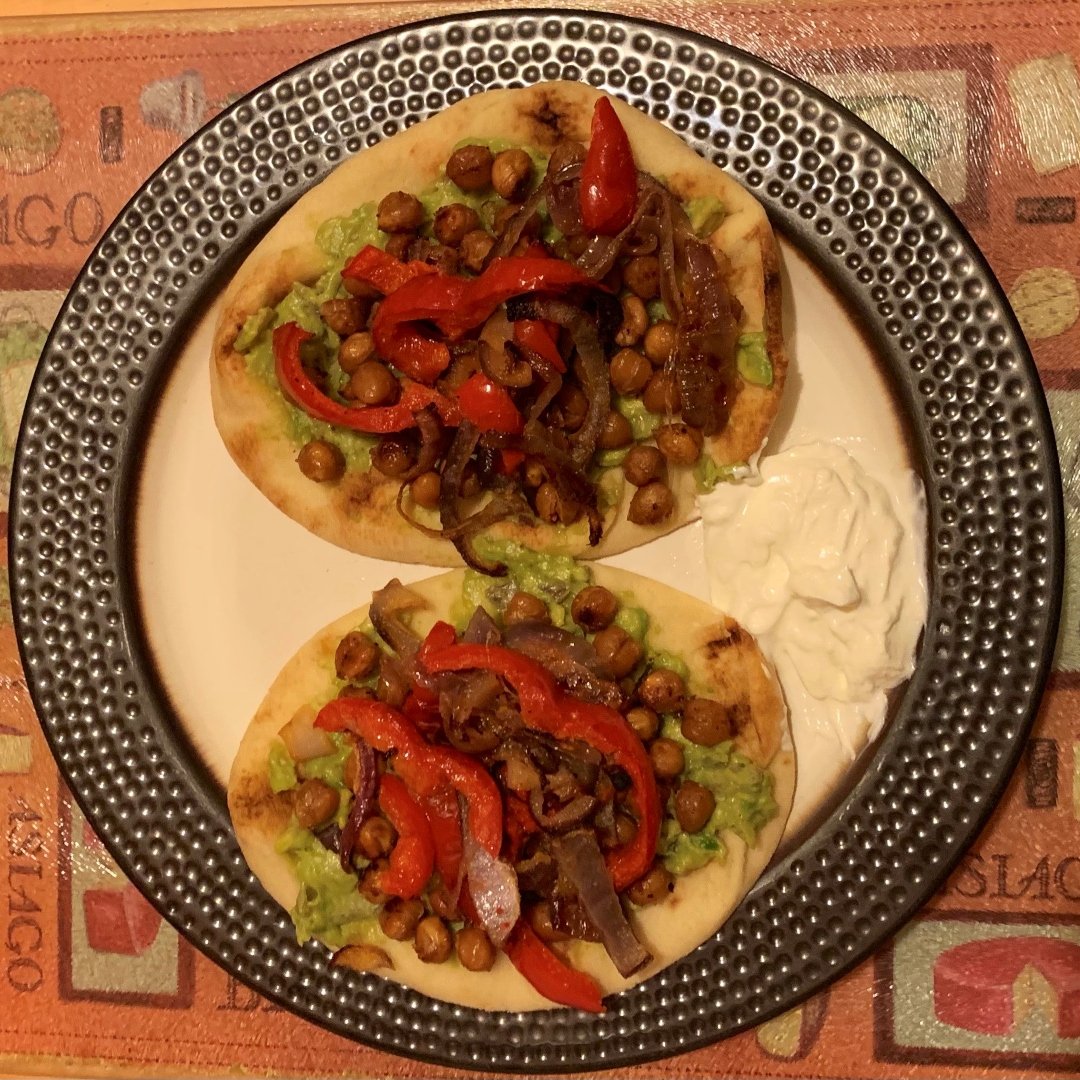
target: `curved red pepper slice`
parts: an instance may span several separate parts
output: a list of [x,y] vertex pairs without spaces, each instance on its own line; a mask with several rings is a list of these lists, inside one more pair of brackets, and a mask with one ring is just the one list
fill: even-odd
[[[597,287],[597,283],[571,264],[558,259],[534,255],[496,258],[475,280],[441,274],[420,277],[407,282],[380,303],[372,323],[372,332],[377,351],[411,376],[430,382],[449,364],[449,352],[441,342],[433,342],[408,324],[430,321],[450,340],[457,340],[487,320],[499,305],[512,297],[529,293],[559,293],[576,286]],[[404,336],[408,328],[415,337]]]
[[438,272],[436,267],[418,260],[403,262],[374,245],[364,245],[341,271],[341,277],[346,280],[358,280],[372,285],[385,294],[393,292],[410,280]]
[[432,794],[424,797],[421,801],[426,813],[435,845],[435,865],[448,889],[452,891],[457,887],[463,853],[463,841],[460,811],[457,793],[445,787]]
[[433,746],[425,741],[415,727],[399,710],[379,701],[355,698],[337,698],[323,707],[316,718],[315,726],[325,731],[351,731],[381,753],[395,752],[394,769],[414,793],[421,797],[433,794],[448,785],[462,794],[466,800],[469,828],[474,838],[495,858],[499,858],[503,831],[503,807],[498,785],[482,765],[464,753],[451,748]]
[[515,967],[541,995],[557,1003],[595,1013],[605,1012],[599,986],[591,977],[570,967],[546,945],[524,920],[519,920],[502,948]]
[[397,831],[398,839],[390,854],[388,867],[379,875],[378,886],[386,893],[406,899],[418,897],[432,875],[435,857],[435,846],[431,828],[425,812],[409,793],[403,781],[389,772],[381,776],[377,804]]
[[582,166],[580,203],[583,223],[587,231],[614,236],[628,225],[633,218],[637,197],[637,177],[633,154],[627,134],[610,101],[603,97],[597,100],[592,117],[591,140]]
[[[648,871],[655,855],[661,820],[661,806],[652,766],[643,744],[620,713],[604,705],[586,703],[560,691],[550,674],[540,664],[504,646],[459,644],[429,648],[426,641],[419,654],[420,661],[430,674],[476,669],[490,670],[507,681],[517,693],[523,718],[530,725],[561,739],[584,739],[603,753],[612,756],[630,777],[639,816],[638,828],[632,840],[608,854],[607,864],[617,891],[624,888]],[[440,640],[446,640],[445,631],[440,631]]]
[[278,382],[286,396],[313,418],[333,425],[367,433],[385,433],[401,431],[416,425],[415,413],[432,404],[447,425],[460,424],[460,411],[456,403],[429,387],[410,382],[405,384],[397,404],[390,406],[350,407],[337,402],[319,389],[304,369],[300,352],[301,345],[314,336],[291,321],[275,329],[272,338],[276,374]]
[[513,324],[513,338],[515,343],[531,350],[539,355],[561,373],[566,373],[566,364],[557,347],[555,331],[552,324],[544,320],[519,320]]
[[456,391],[456,398],[463,416],[481,431],[491,431],[512,434],[520,434],[524,426],[524,419],[507,390],[479,371],[465,381]]

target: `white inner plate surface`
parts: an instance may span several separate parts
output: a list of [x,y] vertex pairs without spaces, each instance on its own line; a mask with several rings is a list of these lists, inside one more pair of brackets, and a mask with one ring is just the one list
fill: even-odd
[[[168,382],[147,444],[136,513],[136,574],[146,630],[159,673],[183,729],[214,777],[224,785],[243,731],[281,667],[318,629],[368,600],[372,591],[396,575],[407,583],[440,572],[437,568],[378,560],[339,549],[314,536],[276,509],[241,473],[226,452],[212,421],[209,384],[209,349],[219,307],[215,303],[193,327]],[[804,255],[783,240],[784,331],[791,364],[780,413],[770,435],[766,454],[818,439],[858,444],[884,470],[913,467],[890,389],[870,347],[851,315]],[[606,561],[709,600],[709,563],[717,570],[718,552],[707,553],[709,533],[698,520],[667,536]],[[798,766],[796,798],[786,835],[793,838],[836,793],[853,764],[833,736],[793,724]]]

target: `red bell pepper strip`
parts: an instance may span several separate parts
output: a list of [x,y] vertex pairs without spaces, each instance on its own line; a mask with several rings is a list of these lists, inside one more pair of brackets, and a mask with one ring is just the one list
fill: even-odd
[[514,256],[496,259],[476,278],[469,279],[440,274],[415,279],[406,283],[380,303],[372,323],[372,332],[378,353],[396,362],[393,352],[402,325],[422,321],[432,322],[449,340],[457,340],[486,321],[500,304],[515,296],[531,293],[557,294],[575,286],[596,287],[596,283],[576,267],[562,260],[536,256]]
[[460,812],[457,793],[448,788],[442,789],[421,799],[435,844],[435,865],[448,889],[453,892],[457,887],[463,853],[463,843]]
[[436,267],[418,260],[403,262],[373,245],[366,245],[350,260],[341,273],[343,279],[361,281],[372,285],[384,294],[392,293],[410,280],[438,272]]
[[398,324],[384,335],[374,335],[378,353],[405,374],[426,383],[431,383],[449,366],[451,357],[447,344],[428,337],[412,324]]
[[570,967],[540,939],[526,921],[519,920],[502,948],[515,967],[540,994],[553,1002],[595,1013],[604,1012],[600,990],[596,982],[588,975]]
[[465,381],[456,391],[456,398],[463,416],[480,430],[514,434],[520,434],[524,426],[524,419],[507,390],[479,371]]
[[333,425],[367,433],[385,433],[401,431],[416,425],[415,414],[427,405],[434,405],[444,423],[454,425],[460,422],[460,411],[456,403],[429,387],[407,381],[397,403],[391,406],[351,407],[336,401],[319,389],[304,369],[300,352],[301,345],[314,336],[291,321],[275,329],[272,338],[276,376],[285,395],[310,416]]
[[516,344],[529,349],[538,354],[562,374],[566,371],[566,365],[557,347],[555,334],[552,329],[552,324],[542,320],[519,320],[513,324],[513,338]]
[[511,449],[501,449],[497,468],[500,474],[510,476],[517,470],[524,460],[526,455],[523,451]]
[[640,740],[620,713],[606,706],[584,702],[560,690],[547,670],[531,659],[503,646],[490,645],[457,644],[441,648],[421,648],[419,659],[430,674],[476,669],[490,670],[505,680],[517,693],[523,718],[527,724],[561,739],[584,739],[603,753],[614,758],[630,778],[639,818],[637,831],[629,842],[609,853],[605,859],[616,889],[621,890],[648,871],[655,855],[661,819],[661,806],[651,762]]
[[419,896],[433,873],[435,854],[435,844],[427,815],[410,794],[402,780],[387,772],[380,779],[378,798],[379,807],[397,831],[398,839],[389,856],[389,865],[379,876],[378,885],[381,890],[391,895],[409,899]]
[[632,150],[627,134],[608,98],[599,98],[595,105],[592,120],[590,144],[582,165],[580,205],[583,223],[587,231],[613,236],[629,225],[635,210],[637,198],[637,174]]
[[509,862],[515,862],[526,837],[540,831],[540,827],[524,799],[517,795],[511,793],[506,796],[505,830],[506,834],[506,857]]
[[357,698],[337,698],[323,707],[316,718],[315,726],[325,731],[349,731],[357,735],[377,751],[385,753],[394,752],[394,770],[420,798],[432,794],[448,785],[463,795],[466,801],[469,827],[474,838],[495,858],[499,857],[502,842],[503,816],[501,794],[495,781],[480,763],[460,751],[427,743],[409,720],[398,710],[382,702]]

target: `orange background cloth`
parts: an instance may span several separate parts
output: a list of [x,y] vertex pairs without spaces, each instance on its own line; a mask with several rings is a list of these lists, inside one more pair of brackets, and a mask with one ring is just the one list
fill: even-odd
[[[927,909],[872,959],[793,1012],[709,1049],[620,1073],[640,1077],[975,1078],[988,1074],[1046,1076],[1080,1073],[1080,1020],[1061,1007],[1068,996],[1039,975],[1041,950],[1051,941],[1080,958],[1080,312],[1076,200],[1080,179],[1080,5],[1075,0],[836,4],[813,0],[757,5],[663,0],[654,4],[612,2],[610,8],[684,26],[745,48],[825,89],[877,127],[930,177],[968,225],[1014,302],[1048,390],[1065,478],[1070,549],[1063,633],[1051,686],[1023,761],[991,823]],[[154,1076],[234,1073],[375,1076],[457,1075],[351,1044],[261,1001],[182,940],[124,880],[61,785],[26,692],[4,589],[0,633],[0,1072]],[[5,510],[13,443],[29,379],[52,316],[98,236],[145,177],[194,130],[237,96],[304,58],[380,27],[465,8],[444,4],[380,4],[233,13],[197,0],[209,13],[0,21],[0,510]],[[1001,1033],[981,1033],[970,1006],[935,1012],[933,986],[949,974],[948,953],[968,942],[1004,938],[1021,971],[1014,988],[1015,1014]],[[4,10],[125,7],[6,0]],[[1080,996],[1080,959],[1070,998]]]

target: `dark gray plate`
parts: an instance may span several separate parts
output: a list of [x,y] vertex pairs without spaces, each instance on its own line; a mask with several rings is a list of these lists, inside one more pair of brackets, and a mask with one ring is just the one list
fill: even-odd
[[[824,95],[736,49],[678,30],[620,17],[561,12],[515,13],[439,20],[371,36],[301,65],[255,91],[197,134],[153,176],[111,226],[64,303],[33,382],[15,462],[9,551],[16,621],[28,683],[59,766],[86,814],[124,869],[163,914],[210,957],[263,994],[332,1030],[378,1047],[440,1063],[537,1072],[632,1064],[704,1045],[787,1009],[872,952],[932,894],[998,801],[1034,716],[1051,658],[1060,601],[1063,558],[1062,501],[1052,430],[1035,369],[1004,295],[968,235],[918,173],[880,138]],[[777,226],[806,250],[863,319],[886,363],[911,427],[929,498],[931,605],[917,669],[870,764],[842,805],[808,841],[763,878],[716,937],[645,985],[610,1000],[608,1013],[490,1014],[449,1006],[368,976],[327,969],[324,951],[296,946],[290,922],[251,879],[232,836],[222,793],[177,733],[146,649],[130,567],[133,499],[148,423],[188,322],[258,234],[337,162],[476,90],[554,78],[582,79],[632,100],[742,181],[763,201]]]

